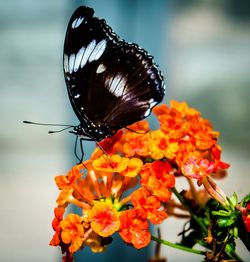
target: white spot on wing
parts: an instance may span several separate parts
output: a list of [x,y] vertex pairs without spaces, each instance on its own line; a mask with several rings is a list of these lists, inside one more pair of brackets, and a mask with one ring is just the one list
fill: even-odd
[[149,101],[150,104],[155,101],[154,100],[152,97]]
[[149,101],[150,107],[151,108],[153,108],[157,103],[158,102],[154,101],[155,100],[151,98]]
[[74,67],[74,72],[76,72],[79,68],[81,62],[85,49],[83,46],[77,53],[75,60]]
[[111,93],[117,97],[121,97],[123,94],[126,87],[126,82],[124,77],[120,74],[119,74],[115,76],[115,77],[107,79],[107,81],[105,83],[107,87],[110,92]]
[[64,69],[65,73],[68,73],[68,66],[69,60],[68,62],[68,57],[65,53],[64,56]]
[[96,40],[94,40],[90,42],[86,48],[82,59],[81,62],[81,68],[83,68],[87,62],[91,54],[95,48],[96,46]]
[[151,103],[150,106],[152,109],[158,102],[155,101]]
[[75,98],[79,98],[80,96],[80,94],[77,94],[73,97]]
[[84,18],[82,17],[77,17],[72,23],[72,25],[71,25],[73,29],[76,28],[83,22]]
[[89,58],[89,62],[91,62],[95,60],[98,60],[104,52],[106,48],[107,43],[108,42],[104,39],[100,41],[95,47]]
[[148,117],[150,115],[151,111],[151,109],[149,107],[144,114],[144,117]]
[[100,64],[97,69],[96,72],[98,74],[99,74],[105,71],[106,69],[106,67],[102,64]]
[[73,71],[75,59],[75,54],[71,54],[69,58],[68,69],[69,73],[71,74]]

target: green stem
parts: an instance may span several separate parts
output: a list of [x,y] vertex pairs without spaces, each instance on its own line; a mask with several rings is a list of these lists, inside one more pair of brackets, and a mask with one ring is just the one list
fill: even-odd
[[182,250],[188,252],[201,255],[205,255],[206,253],[207,252],[203,251],[195,249],[190,248],[177,244],[175,244],[166,240],[163,240],[158,238],[154,236],[151,236],[151,240],[152,240],[165,245],[171,247]]
[[172,191],[181,203],[186,210],[188,210],[191,216],[197,223],[201,228],[203,233],[204,233],[205,236],[207,233],[207,228],[198,217],[194,214],[190,208],[185,202],[183,198],[176,189],[175,187],[171,189]]
[[229,258],[240,262],[241,261],[243,261],[238,255],[235,251],[234,248],[233,248],[229,245],[227,245],[229,238],[229,236],[227,235],[224,240],[223,243],[224,243],[222,247],[220,253],[219,251],[219,255],[221,252],[225,252],[228,256]]

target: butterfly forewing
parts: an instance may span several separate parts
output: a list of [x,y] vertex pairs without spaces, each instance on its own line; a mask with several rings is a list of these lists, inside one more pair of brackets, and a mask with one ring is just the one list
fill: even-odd
[[[64,70],[69,96],[74,110],[79,119],[81,124],[85,130],[86,135],[93,132],[87,129],[98,127],[100,131],[94,139],[98,140],[111,135],[119,129],[146,117],[150,114],[152,107],[162,101],[164,94],[164,89],[162,77],[159,71],[146,51],[140,48],[135,44],[130,44],[120,39],[104,21],[93,16],[93,10],[86,7],[79,7],[72,16],[69,23],[66,35],[64,49]],[[102,138],[101,132],[104,127],[113,131],[109,133],[105,133]]]

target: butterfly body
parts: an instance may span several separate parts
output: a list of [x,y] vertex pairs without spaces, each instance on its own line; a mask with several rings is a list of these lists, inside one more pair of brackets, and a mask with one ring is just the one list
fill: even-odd
[[119,129],[127,126],[148,116],[155,105],[162,101],[164,94],[164,86],[163,79],[156,65],[153,63],[152,58],[146,51],[135,44],[128,43],[118,37],[106,23],[104,19],[99,19],[93,16],[94,12],[91,8],[81,6],[74,13],[70,19],[65,39],[64,50],[64,74],[70,100],[76,115],[80,121],[80,125],[74,128],[73,133],[79,136],[99,141],[116,133]]

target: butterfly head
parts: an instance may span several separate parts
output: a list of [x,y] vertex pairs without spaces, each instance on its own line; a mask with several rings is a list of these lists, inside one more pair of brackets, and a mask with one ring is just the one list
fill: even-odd
[[111,130],[108,126],[103,126],[97,125],[93,123],[90,123],[88,124],[83,123],[79,125],[74,127],[72,131],[69,132],[72,133],[80,137],[99,142],[105,138],[114,135],[115,131]]

